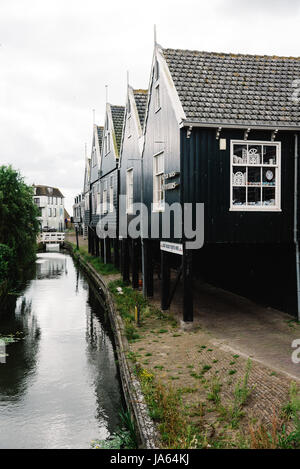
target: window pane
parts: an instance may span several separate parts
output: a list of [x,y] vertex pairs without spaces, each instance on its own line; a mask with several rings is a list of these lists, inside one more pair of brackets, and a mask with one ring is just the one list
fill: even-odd
[[236,164],[246,164],[247,162],[247,145],[238,144],[234,144],[233,149],[233,163]]
[[244,186],[246,183],[246,168],[244,167],[233,167],[233,178],[232,180],[233,186]]
[[248,190],[248,205],[252,205],[251,206],[255,205],[256,206],[260,206],[261,204],[261,188],[255,187],[249,187]]
[[263,146],[263,164],[268,164],[273,165],[277,164],[276,151],[276,146],[273,146],[269,145],[267,146]]
[[261,145],[249,145],[248,150],[248,164],[261,164],[262,162],[261,153],[261,149],[262,149]]
[[248,185],[260,185],[261,183],[261,168],[254,167],[249,167],[248,170]]
[[245,205],[246,203],[246,188],[244,187],[239,187],[241,188],[235,187],[233,189],[233,204],[234,206]]
[[268,187],[263,187],[263,205],[266,206],[270,206],[268,205],[274,206],[275,204],[275,186],[274,188]]
[[263,185],[266,186],[275,186],[276,182],[276,175],[275,168],[263,168]]

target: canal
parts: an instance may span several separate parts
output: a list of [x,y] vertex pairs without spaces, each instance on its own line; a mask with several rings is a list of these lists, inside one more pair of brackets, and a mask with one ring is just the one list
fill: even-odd
[[117,429],[120,423],[119,413],[122,408],[122,397],[115,357],[111,330],[102,305],[92,286],[74,264],[73,259],[67,254],[53,252],[38,254],[35,273],[20,296],[4,311],[0,304],[0,334],[7,337],[12,333],[14,341],[6,345],[6,363],[0,363],[0,448],[90,448],[92,440],[106,438]]

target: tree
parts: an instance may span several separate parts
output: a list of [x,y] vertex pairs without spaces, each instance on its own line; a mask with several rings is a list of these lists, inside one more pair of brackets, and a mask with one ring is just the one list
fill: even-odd
[[0,166],[0,245],[8,246],[9,252],[2,247],[1,251],[5,256],[2,260],[3,264],[2,271],[5,272],[4,265],[7,261],[10,265],[6,266],[7,271],[16,274],[21,271],[34,259],[36,244],[36,238],[39,228],[37,217],[39,215],[38,210],[33,201],[33,190],[30,186],[26,185],[22,177],[18,171],[13,170],[11,166]]

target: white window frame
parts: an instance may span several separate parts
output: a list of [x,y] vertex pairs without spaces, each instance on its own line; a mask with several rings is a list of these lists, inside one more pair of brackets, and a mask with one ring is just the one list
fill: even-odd
[[[164,151],[160,151],[153,156],[153,212],[163,212],[165,209],[165,189],[159,189],[159,186],[162,187],[164,183],[164,178],[163,180],[164,172]],[[157,163],[159,155],[163,155],[163,167],[161,170],[157,169]],[[163,199],[160,198],[159,195],[161,192],[163,195]]]
[[103,201],[102,206],[103,210],[103,214],[107,213],[108,209],[107,211],[107,181],[104,181],[103,186]]
[[111,214],[114,210],[114,200],[113,202],[114,194],[113,178],[111,175],[110,179],[109,196],[109,211]]
[[133,167],[127,169],[126,176],[126,213],[129,214],[133,214]]
[[[230,211],[238,211],[261,212],[281,212],[281,142],[264,141],[256,140],[231,140],[230,145]],[[261,168],[273,168],[275,172],[275,205],[233,205],[233,168],[238,166],[245,167],[247,176],[248,174],[248,168],[258,167]],[[263,161],[259,164],[239,163],[233,163],[234,149],[234,145],[251,145],[276,146],[276,164],[272,165],[264,164]],[[247,187],[250,186],[246,184],[240,187],[246,187],[246,195],[247,193]],[[263,188],[262,182],[259,187]],[[247,194],[246,196],[246,203],[247,201]]]

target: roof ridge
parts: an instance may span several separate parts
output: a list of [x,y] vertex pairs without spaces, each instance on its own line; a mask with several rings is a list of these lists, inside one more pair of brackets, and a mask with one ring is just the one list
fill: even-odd
[[201,54],[206,55],[212,55],[222,57],[222,56],[233,57],[231,58],[238,57],[261,58],[267,59],[266,58],[275,60],[276,59],[280,59],[284,60],[288,59],[295,60],[300,60],[300,55],[299,57],[291,56],[283,56],[271,55],[249,54],[238,53],[228,52],[221,52],[207,51],[191,49],[186,49],[166,48],[162,48],[163,51],[186,52],[187,52],[199,55]]

